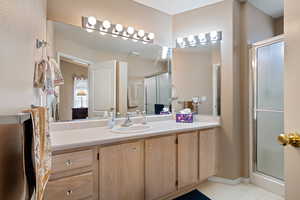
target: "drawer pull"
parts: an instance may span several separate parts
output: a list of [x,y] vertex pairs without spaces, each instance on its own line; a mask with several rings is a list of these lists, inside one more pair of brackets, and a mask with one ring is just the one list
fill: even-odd
[[71,196],[73,192],[72,190],[68,190],[66,194],[67,196]]
[[72,162],[71,160],[67,160],[65,163],[65,164],[67,167],[71,167],[73,163]]

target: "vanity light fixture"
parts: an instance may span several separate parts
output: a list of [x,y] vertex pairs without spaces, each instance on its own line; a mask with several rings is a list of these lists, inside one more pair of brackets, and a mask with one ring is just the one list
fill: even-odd
[[119,36],[125,40],[131,39],[131,40],[135,42],[139,41],[144,43],[145,44],[153,43],[155,37],[154,33],[147,33],[143,30],[137,30],[130,26],[126,27],[120,24],[113,24],[107,20],[103,21],[98,20],[94,17],[92,16],[88,16],[90,17],[82,17],[82,27],[88,31],[89,32],[98,31],[101,35],[110,34],[114,37],[118,37]]
[[143,38],[145,35],[145,31],[143,30],[139,30],[137,35],[138,35],[139,38]]
[[102,22],[102,26],[100,27],[100,31],[105,31],[106,33],[111,26],[111,23],[107,20],[106,20]]
[[127,29],[127,33],[130,35],[134,34],[135,30],[133,27],[129,26]]
[[90,27],[95,27],[95,26],[97,23],[97,19],[95,17],[91,16],[89,16],[87,21],[88,21],[87,25]]
[[220,31],[213,31],[209,33],[201,33],[195,36],[196,35],[191,35],[187,37],[180,37],[176,39],[176,46],[180,48],[190,47],[194,47],[202,45],[206,45],[210,43],[216,43],[222,40],[222,32]]
[[85,30],[89,33],[94,32],[94,30],[89,28],[88,28]]

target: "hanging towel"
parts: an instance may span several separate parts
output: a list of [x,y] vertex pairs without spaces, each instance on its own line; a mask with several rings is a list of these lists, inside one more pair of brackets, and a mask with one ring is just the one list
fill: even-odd
[[32,147],[31,152],[32,150],[33,164],[35,176],[35,181],[31,183],[35,184],[34,189],[35,187],[34,197],[31,199],[38,200],[43,200],[44,193],[46,185],[48,182],[50,176],[51,164],[51,159],[52,155],[51,150],[51,144],[49,131],[48,114],[46,107],[39,107],[24,111],[24,112],[31,113],[32,125]]
[[60,69],[56,61],[52,58],[48,58],[48,60],[43,59],[35,64],[34,77],[34,87],[36,88],[40,88],[48,94],[53,94],[55,86],[59,86],[64,84],[64,80]]
[[58,65],[58,64],[55,59],[51,58],[49,60],[49,64],[52,71],[53,75],[54,86],[59,86],[64,84],[64,79],[62,75],[62,73]]
[[44,90],[45,86],[46,78],[46,73],[48,62],[46,60],[42,60],[40,61],[35,63],[34,76],[33,84],[35,88],[39,88]]

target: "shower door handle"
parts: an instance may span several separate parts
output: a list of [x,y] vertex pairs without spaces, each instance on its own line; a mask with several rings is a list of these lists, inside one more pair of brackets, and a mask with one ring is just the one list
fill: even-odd
[[278,136],[278,140],[281,145],[285,146],[289,144],[295,147],[299,148],[300,146],[300,135],[297,133],[291,133],[287,134],[282,134]]

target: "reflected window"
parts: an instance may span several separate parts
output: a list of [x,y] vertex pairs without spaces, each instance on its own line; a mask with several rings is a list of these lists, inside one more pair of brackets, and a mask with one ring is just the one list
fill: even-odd
[[88,106],[88,79],[80,77],[74,77],[74,103],[73,107],[76,108],[87,108]]

